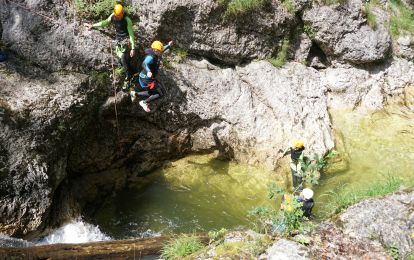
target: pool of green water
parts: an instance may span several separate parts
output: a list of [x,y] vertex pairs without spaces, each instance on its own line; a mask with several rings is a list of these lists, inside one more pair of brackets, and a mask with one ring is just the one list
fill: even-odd
[[[268,199],[268,185],[273,182],[286,189],[290,181],[288,168],[275,173],[259,167],[253,167],[215,159],[215,154],[209,155],[193,155],[171,163],[169,167],[159,169],[135,183],[130,183],[129,187],[110,199],[93,218],[103,232],[117,239],[131,237],[171,233],[208,231],[224,227],[229,229],[248,225],[247,212],[254,207],[261,205],[277,208],[279,203]],[[388,175],[398,176],[411,186],[414,182],[414,112],[406,108],[391,108],[372,114],[354,111],[331,111],[333,126],[337,140],[337,148],[341,160],[322,175],[319,185],[314,187],[316,205],[313,213],[322,217],[324,205],[330,202],[326,194],[332,191],[340,193],[350,189],[362,189],[373,182],[386,179]]]

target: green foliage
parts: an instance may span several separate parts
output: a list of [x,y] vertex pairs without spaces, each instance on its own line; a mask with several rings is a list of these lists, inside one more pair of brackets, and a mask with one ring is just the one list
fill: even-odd
[[301,229],[303,221],[303,212],[301,208],[302,203],[298,202],[294,195],[290,194],[285,194],[285,200],[282,202],[281,207],[282,211],[280,211],[276,219],[275,223],[278,227],[276,228],[281,234],[288,235],[294,231],[298,231]]
[[137,8],[126,5],[122,1],[106,0],[74,0],[74,4],[75,10],[78,16],[82,18],[92,19],[96,20],[97,19],[105,19],[113,12],[113,8],[116,3],[120,3],[125,5],[125,11],[128,15],[135,16],[138,12]]
[[390,10],[392,14],[389,21],[389,30],[392,36],[396,37],[400,35],[414,35],[414,13],[400,0],[391,0],[391,6]]
[[320,175],[321,173],[328,165],[329,160],[337,156],[339,154],[334,150],[330,150],[326,155],[322,156],[318,154],[314,154],[313,159],[309,159],[308,157],[305,157],[303,153],[301,155],[298,160],[298,164],[296,166],[296,175],[302,178],[305,183],[313,184],[315,185],[319,183]]
[[247,216],[251,221],[254,230],[259,233],[270,234],[272,227],[271,223],[272,224],[271,220],[274,219],[277,213],[276,211],[265,206],[260,206],[254,208],[249,211]]
[[75,10],[78,16],[83,17],[81,18],[102,19],[107,18],[112,12],[114,4],[113,0],[75,0]]
[[192,254],[204,248],[204,246],[201,242],[198,237],[193,236],[189,236],[184,234],[185,235],[181,235],[176,239],[171,241],[167,244],[161,249],[161,257],[164,259],[180,259],[184,257]]
[[265,6],[270,3],[270,0],[218,0],[218,4],[224,9],[225,9],[224,16],[226,18],[237,18],[237,17],[245,15],[250,12],[261,9]]
[[179,63],[181,63],[185,61],[187,59],[188,55],[188,51],[186,49],[180,48],[174,48],[173,51],[175,57],[175,61]]
[[282,2],[284,7],[290,14],[294,14],[295,13],[295,9],[293,4],[291,0],[283,0],[283,2]]
[[98,87],[102,88],[108,86],[110,83],[109,78],[109,74],[106,72],[98,72],[96,71],[92,73],[92,79]]
[[303,27],[303,32],[307,34],[311,39],[314,39],[315,35],[315,33],[312,28],[311,26],[305,24]]
[[285,38],[283,41],[283,43],[281,49],[278,53],[276,58],[273,58],[269,59],[269,62],[274,66],[278,68],[280,68],[284,66],[286,62],[288,54],[289,44],[289,39]]
[[340,5],[344,5],[348,3],[348,0],[319,0],[319,3],[326,5],[334,5],[338,4]]
[[399,249],[396,245],[392,245],[388,247],[387,248],[387,252],[393,259],[398,260],[399,258]]
[[346,190],[341,192],[330,191],[322,196],[329,196],[329,203],[325,205],[324,211],[329,215],[336,214],[341,212],[350,206],[365,199],[372,197],[384,195],[397,191],[400,187],[402,183],[401,179],[392,175],[388,175],[385,180],[379,180],[369,185],[364,189],[360,190],[348,190],[347,192],[344,185],[340,190]]
[[218,241],[224,238],[225,235],[227,234],[228,230],[224,228],[221,228],[221,229],[217,231],[213,230],[214,231],[209,231],[208,234],[210,241],[210,243],[214,241]]
[[367,24],[374,30],[378,29],[377,28],[377,26],[376,15],[373,13],[371,3],[365,3],[364,5],[364,9],[366,14]]

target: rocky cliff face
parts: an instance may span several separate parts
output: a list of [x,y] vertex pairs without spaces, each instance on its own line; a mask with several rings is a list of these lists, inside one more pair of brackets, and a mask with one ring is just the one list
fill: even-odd
[[[23,236],[40,229],[43,223],[49,224],[63,215],[69,217],[114,190],[123,186],[126,179],[149,171],[166,160],[179,157],[191,152],[221,151],[221,157],[249,163],[263,163],[271,168],[275,168],[277,150],[284,147],[291,138],[304,137],[309,152],[323,153],[334,146],[334,139],[330,129],[329,108],[353,108],[360,105],[370,109],[380,109],[386,104],[388,96],[400,96],[403,102],[407,91],[414,83],[414,65],[406,59],[392,58],[391,38],[380,23],[378,31],[370,28],[360,11],[362,3],[355,0],[346,5],[323,6],[311,1],[293,1],[294,13],[289,13],[281,2],[273,1],[268,5],[235,19],[223,19],[224,8],[215,1],[150,1],[144,4],[132,2],[139,7],[139,22],[136,26],[140,51],[154,39],[175,39],[179,46],[188,50],[190,57],[183,63],[172,63],[172,68],[165,68],[160,77],[167,95],[153,107],[154,112],[147,114],[135,103],[131,103],[127,94],[120,92],[116,95],[117,115],[114,110],[115,98],[108,95],[108,69],[111,65],[110,37],[102,32],[85,30],[67,2],[58,0],[47,2],[38,0],[19,3],[32,11],[7,1],[0,11],[2,40],[15,57],[1,66],[0,83],[0,105],[6,109],[6,116],[0,123],[2,130],[0,134],[1,165],[0,232]],[[303,63],[291,62],[278,70],[265,60],[278,52],[284,38],[292,38],[290,58]]]

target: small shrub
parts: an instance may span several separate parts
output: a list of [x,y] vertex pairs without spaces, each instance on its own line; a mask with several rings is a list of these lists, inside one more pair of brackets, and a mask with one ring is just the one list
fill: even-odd
[[393,259],[398,260],[399,258],[399,249],[396,245],[392,245],[388,247],[387,248],[387,252]]
[[83,18],[96,20],[101,19],[101,20],[107,18],[113,12],[113,8],[116,3],[120,3],[125,5],[125,11],[128,15],[132,16],[136,16],[138,12],[137,8],[126,5],[123,1],[105,0],[74,0],[74,5],[77,15]]
[[93,72],[92,75],[92,79],[98,87],[102,88],[107,86],[110,85],[109,74],[106,72]]
[[251,221],[254,230],[259,233],[269,234],[271,232],[272,226],[271,220],[275,218],[276,214],[276,211],[267,207],[263,206],[259,206],[259,207],[254,208],[249,211],[247,216]]
[[319,3],[326,5],[336,5],[334,4],[344,5],[348,3],[348,0],[319,0]]
[[209,231],[208,234],[210,241],[210,243],[214,241],[218,241],[224,238],[225,235],[227,234],[228,230],[224,228],[221,228],[221,229],[217,231],[213,230],[214,231]]
[[286,10],[291,14],[294,14],[295,13],[295,9],[293,4],[291,0],[283,0],[283,5]]
[[289,40],[285,38],[283,42],[281,50],[278,53],[276,58],[273,58],[269,59],[269,62],[274,66],[278,68],[280,68],[284,66],[286,62],[288,53],[289,45]]
[[219,0],[219,5],[220,5],[226,9],[224,16],[228,18],[237,18],[238,16],[242,16],[248,13],[262,8],[266,5],[270,3],[270,0]]
[[303,27],[303,32],[307,34],[310,37],[308,38],[314,39],[315,37],[315,33],[312,28],[311,26],[305,24]]
[[389,22],[389,28],[390,34],[394,37],[405,34],[414,35],[414,12],[409,9],[401,0],[391,0],[391,6],[390,10],[392,13]]
[[188,51],[184,49],[180,48],[174,48],[173,50],[173,54],[174,52],[176,62],[181,63],[185,61],[187,59],[188,55]]
[[366,13],[367,24],[374,30],[378,29],[377,28],[377,26],[376,15],[373,13],[371,4],[369,3],[365,3],[367,4],[364,4],[365,13]]
[[183,257],[188,256],[204,248],[204,246],[198,238],[194,236],[182,235],[176,239],[171,241],[167,244],[161,249],[161,257],[164,259],[180,259]]

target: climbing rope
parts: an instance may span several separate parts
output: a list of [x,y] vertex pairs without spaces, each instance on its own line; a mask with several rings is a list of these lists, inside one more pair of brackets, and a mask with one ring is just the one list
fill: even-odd
[[111,42],[110,42],[108,38],[108,43],[110,47],[111,54],[111,58],[112,76],[112,83],[114,94],[114,106],[116,122],[117,138],[119,152],[121,150],[120,143],[119,125],[117,109],[117,96],[115,80],[115,72],[113,54],[113,50]]

